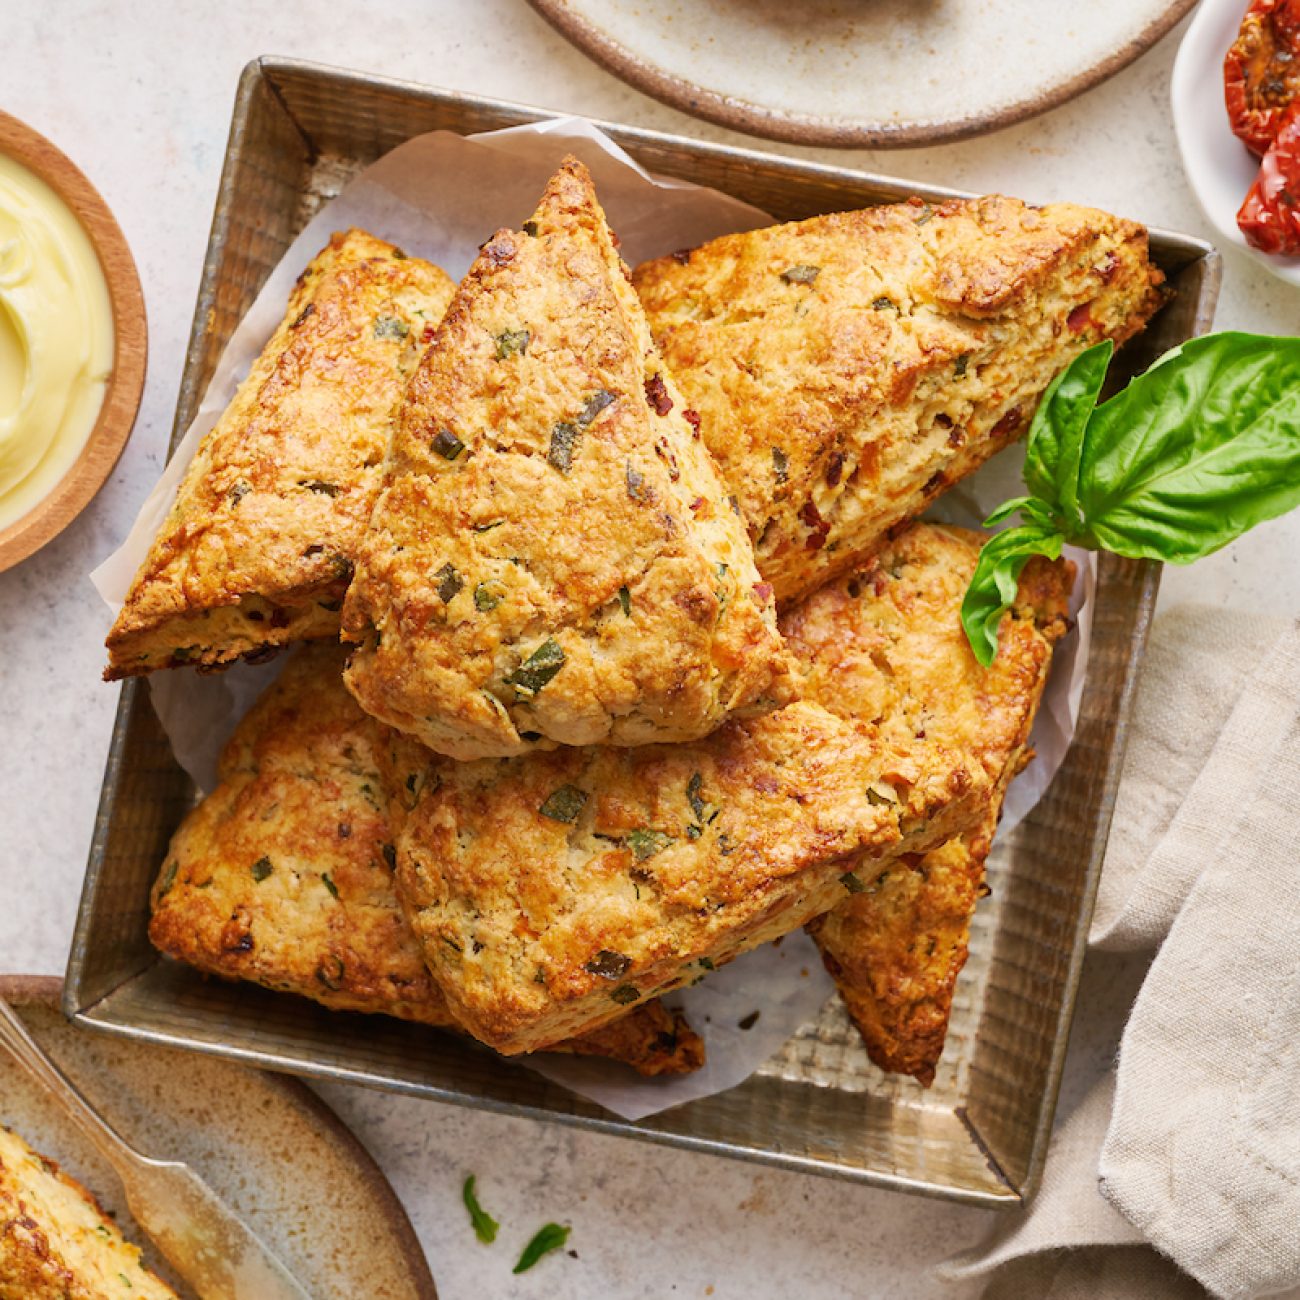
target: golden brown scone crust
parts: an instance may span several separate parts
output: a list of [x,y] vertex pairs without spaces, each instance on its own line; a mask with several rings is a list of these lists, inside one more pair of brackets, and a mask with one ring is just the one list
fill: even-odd
[[904,853],[924,851],[972,823],[988,796],[967,758],[931,744],[898,751],[814,704],[799,702],[762,718],[732,721],[702,741],[674,746],[565,749],[508,760],[426,764],[409,743],[398,741],[390,784],[407,802],[405,817],[396,820],[399,895],[454,1014],[470,1032],[504,1053],[537,1050],[567,1035],[600,1025],[639,1001],[663,993],[829,909],[865,876]]
[[690,1073],[704,1066],[706,1057],[703,1040],[690,1026],[680,1010],[668,1008],[656,999],[635,1007],[626,1015],[587,1032],[551,1046],[546,1050],[608,1059],[628,1065],[645,1077],[676,1076]]
[[[377,751],[384,728],[364,714],[342,685],[343,650],[335,644],[303,646],[240,724],[221,756],[218,787],[178,828],[152,894],[151,939],[160,950],[206,972],[304,996],[336,1009],[381,1013],[434,1026],[455,1028],[455,1022],[400,911],[392,880],[393,851]],[[698,1067],[704,1057],[699,1039],[680,1018],[656,1002],[637,1009],[620,1024],[557,1049],[622,1060],[644,1074],[682,1073]]]
[[300,276],[283,320],[214,429],[204,438],[179,488],[178,495],[108,637],[109,680],[182,663],[213,667],[299,639],[338,636],[340,606],[358,543],[378,491],[392,412],[431,330],[440,320],[456,286],[440,269],[358,229],[336,235]]
[[914,201],[736,234],[639,267],[633,278],[664,356],[701,421],[703,437],[741,503],[762,572],[783,605],[856,565],[899,522],[919,513],[933,498],[1026,430],[1040,393],[1072,356],[1106,336],[1121,342],[1140,329],[1162,301],[1160,272],[1149,262],[1144,228],[1095,210],[1060,203],[1038,209],[997,195],[930,206]]
[[963,530],[914,523],[888,544],[864,567],[834,581],[785,615],[782,625],[809,680],[809,694],[842,715],[868,721],[898,745],[921,734],[972,755],[988,777],[990,795],[983,818],[967,833],[928,853],[899,860],[883,872],[867,875],[867,888],[808,926],[876,1065],[912,1075],[928,1086],[944,1046],[956,978],[966,960],[969,928],[1007,783],[1031,757],[1027,741],[1049,669],[1052,645],[1066,629],[1073,565],[1034,558],[1023,572],[1018,603],[999,627],[999,655],[987,670],[973,658],[960,624],[960,603],[975,567],[983,535]]
[[967,837],[958,837],[930,853],[901,860],[871,882],[868,891],[811,923],[808,928],[873,1061],[881,1070],[912,1075],[926,1087],[931,1083],[946,1040],[956,980],[967,958],[970,922],[982,887],[984,855],[971,846]]
[[188,815],[176,832],[152,894],[151,940],[160,950],[208,972],[303,995],[336,1009],[374,1011],[444,1027],[453,1022],[403,920],[393,889],[385,795],[374,757],[380,726],[366,717],[341,685],[343,648],[324,643],[303,647],[243,719],[220,756],[218,787]]
[[586,170],[571,158],[553,178],[525,232],[503,230],[485,244],[411,383],[395,432],[386,480],[344,609],[344,635],[360,644],[346,681],[368,711],[441,753],[462,759],[522,754],[536,742],[635,744],[699,737],[731,714],[765,711],[791,698],[788,664],[777,634],[771,589],[758,579],[749,538],[654,346]]
[[33,1149],[12,1130],[0,1124],[0,1300],[100,1300],[121,1295],[150,1300],[178,1300],[175,1292],[141,1264],[139,1249],[125,1240],[119,1228],[87,1189]]

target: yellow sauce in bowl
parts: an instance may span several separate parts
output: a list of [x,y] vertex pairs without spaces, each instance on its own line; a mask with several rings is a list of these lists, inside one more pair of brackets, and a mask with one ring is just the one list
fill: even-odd
[[113,362],[114,333],[108,288],[92,243],[77,218],[50,186],[14,160],[0,155],[0,530],[15,522],[32,509],[57,485],[80,455],[98,418]]

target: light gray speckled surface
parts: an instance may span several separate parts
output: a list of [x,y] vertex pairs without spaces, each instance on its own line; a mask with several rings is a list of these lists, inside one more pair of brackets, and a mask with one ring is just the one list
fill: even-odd
[[[76,906],[117,693],[99,682],[106,615],[85,575],[119,540],[162,465],[238,72],[249,58],[264,53],[300,56],[710,138],[736,138],[682,116],[628,89],[569,48],[520,0],[423,0],[402,5],[284,0],[273,7],[246,0],[129,4],[124,0],[4,0],[0,105],[49,135],[83,167],[112,205],[136,253],[150,310],[151,364],[141,417],[123,461],[92,507],[55,543],[0,579],[0,966],[10,971],[61,973]],[[326,1095],[377,1154],[412,1212],[447,1300],[518,1295],[564,1300],[674,1296],[963,1297],[973,1290],[941,1286],[927,1277],[927,1264],[975,1240],[990,1221],[987,1213],[380,1094],[330,1088]],[[1035,123],[955,146],[895,153],[827,154],[834,161],[957,186],[1095,203],[1153,223],[1205,234],[1177,161],[1165,103],[1177,33],[1115,80]],[[1194,598],[1244,608],[1300,609],[1300,516],[1267,526],[1194,570],[1166,575],[1163,600]],[[1300,297],[1231,254],[1219,324],[1300,333]],[[556,1259],[521,1280],[509,1277],[512,1250],[547,1216],[572,1221],[578,1260]],[[476,1170],[485,1201],[506,1226],[499,1247],[485,1251],[470,1238],[457,1197],[460,1178]],[[1082,1027],[1063,1094],[1075,1098],[1111,1051]],[[1130,995],[1131,977],[1112,959],[1089,973],[1083,1007]]]

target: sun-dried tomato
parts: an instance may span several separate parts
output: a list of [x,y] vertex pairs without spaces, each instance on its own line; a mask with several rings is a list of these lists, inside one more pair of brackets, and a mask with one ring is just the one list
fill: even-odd
[[1255,248],[1270,254],[1300,254],[1300,99],[1287,112],[1273,142],[1265,156],[1258,175],[1237,215],[1237,223],[1248,242]]
[[1239,35],[1226,56],[1224,65],[1225,99],[1232,130],[1256,155],[1264,156],[1280,127],[1283,115],[1293,99],[1300,97],[1300,0],[1253,0],[1241,25]]
[[644,384],[647,401],[656,414],[662,417],[667,415],[673,409],[673,401],[667,391],[665,383],[660,373],[655,373]]

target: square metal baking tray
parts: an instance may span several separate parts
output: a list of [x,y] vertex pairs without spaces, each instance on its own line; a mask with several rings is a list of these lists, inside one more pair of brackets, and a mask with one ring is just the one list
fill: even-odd
[[[993,896],[979,908],[944,1059],[932,1090],[876,1072],[836,1000],[745,1084],[632,1124],[454,1035],[379,1017],[329,1012],[287,995],[213,981],[159,958],[147,941],[148,890],[174,829],[195,798],[138,680],[123,686],[64,993],[66,1014],[87,1027],[311,1076],[368,1085],[989,1206],[1020,1204],[1034,1193],[1045,1156],[1098,874],[1104,853],[1135,682],[1158,586],[1158,566],[1101,557],[1091,658],[1075,742],[1050,790],[1028,819],[999,843],[989,865]],[[559,116],[540,110],[289,60],[264,58],[248,66],[241,79],[180,393],[172,445],[189,423],[227,339],[297,231],[356,171],[412,136],[440,128],[465,134]],[[728,191],[784,220],[906,198],[951,194],[850,170],[603,123],[601,127],[649,170]],[[1209,329],[1220,278],[1219,259],[1207,243],[1152,231],[1152,250],[1177,295],[1117,364],[1137,370],[1171,345]]]

